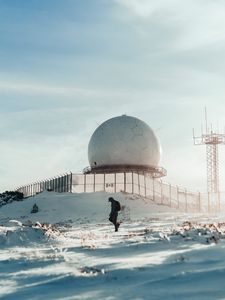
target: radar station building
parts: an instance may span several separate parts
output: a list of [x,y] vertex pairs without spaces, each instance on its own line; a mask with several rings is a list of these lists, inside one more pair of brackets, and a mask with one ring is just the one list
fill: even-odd
[[137,118],[132,116],[122,115],[108,120],[103,123],[95,130],[90,139],[88,147],[88,157],[90,165],[83,170],[83,174],[70,173],[61,175],[56,177],[19,187],[17,191],[23,192],[25,197],[32,196],[45,190],[52,190],[58,192],[70,192],[74,193],[103,191],[111,193],[124,192],[136,194],[146,197],[155,197],[155,194],[161,194],[160,189],[160,178],[166,175],[166,170],[159,165],[161,156],[161,147],[158,139],[153,131],[148,124]]
[[[72,173],[68,173],[44,180],[18,187],[16,190],[23,193],[25,197],[33,196],[45,190],[59,192],[81,193],[98,192],[117,193],[121,192],[140,196],[152,200],[161,205],[165,205],[185,211],[203,211],[203,203],[206,203],[203,195],[198,192],[191,192],[184,188],[166,183],[160,179],[166,175],[166,170],[160,166],[161,152],[161,147],[158,139],[154,132],[148,124],[137,118],[131,116],[123,115],[112,118],[104,122],[95,130],[90,139],[88,147],[88,152],[89,166],[84,169],[82,174]],[[209,208],[212,209],[212,204]]]

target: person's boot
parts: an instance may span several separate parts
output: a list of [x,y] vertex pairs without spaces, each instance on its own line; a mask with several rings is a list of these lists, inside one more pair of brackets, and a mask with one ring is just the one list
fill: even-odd
[[117,232],[120,225],[120,223],[116,223],[115,228],[116,233]]

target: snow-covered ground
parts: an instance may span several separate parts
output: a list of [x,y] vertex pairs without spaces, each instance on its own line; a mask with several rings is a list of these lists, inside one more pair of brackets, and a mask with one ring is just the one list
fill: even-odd
[[[79,194],[59,194],[51,192],[46,192],[21,202],[14,202],[0,208],[0,299],[106,299],[110,300],[123,299],[225,299],[225,287],[224,283],[225,269],[225,225],[223,216],[185,215],[164,206],[160,206],[139,197],[122,194],[112,195],[120,201],[123,207],[119,217],[122,222],[118,232],[114,232],[113,227],[108,221],[110,205],[107,200],[110,195],[103,193]],[[30,213],[34,202],[39,206],[39,212],[35,214]]]

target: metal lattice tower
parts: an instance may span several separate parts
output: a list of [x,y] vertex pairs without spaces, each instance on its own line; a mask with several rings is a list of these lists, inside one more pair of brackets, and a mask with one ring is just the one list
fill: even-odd
[[[208,192],[218,193],[219,191],[219,169],[218,150],[218,145],[220,144],[219,139],[220,138],[212,136],[212,140],[213,138],[215,141],[211,143],[208,142],[206,145],[206,149],[207,167],[207,188]],[[211,135],[213,135],[212,132]]]
[[213,131],[212,126],[210,131],[209,133],[207,122],[207,113],[205,109],[205,111],[206,133],[202,133],[202,135],[200,136],[195,136],[194,131],[193,129],[193,133],[194,145],[206,145],[206,151],[207,173],[207,189],[208,193],[214,193],[218,194],[219,192],[219,164],[218,149],[218,145],[225,145],[225,134],[217,133]]

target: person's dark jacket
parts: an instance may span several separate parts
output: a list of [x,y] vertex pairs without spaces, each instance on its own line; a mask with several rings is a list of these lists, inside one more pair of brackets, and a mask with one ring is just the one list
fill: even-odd
[[110,197],[109,202],[111,202],[111,210],[110,214],[111,216],[115,216],[116,215],[117,216],[118,215],[117,204],[116,203],[117,201],[112,198],[111,199]]
[[111,211],[109,217],[109,221],[113,223],[115,227],[115,231],[118,231],[118,229],[120,225],[121,224],[117,222],[118,212],[120,209],[120,205],[119,201],[118,201],[111,197],[109,197],[108,201],[111,202]]

